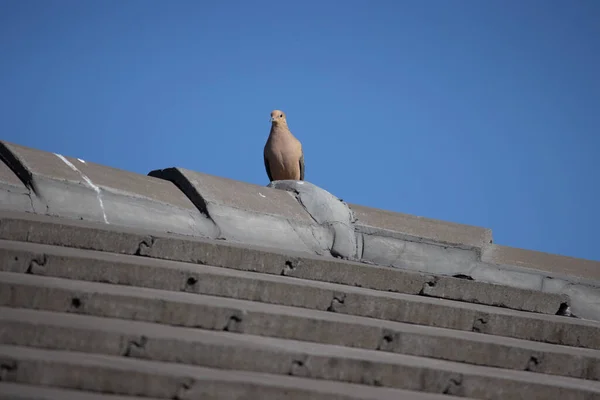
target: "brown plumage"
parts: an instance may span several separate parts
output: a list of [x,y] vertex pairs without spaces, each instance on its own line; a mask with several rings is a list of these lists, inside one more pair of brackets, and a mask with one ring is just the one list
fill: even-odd
[[264,162],[266,171],[270,181],[281,180],[304,180],[304,161],[302,145],[298,139],[294,137],[288,127],[285,112],[278,110],[271,111],[271,128],[269,136],[264,148]]

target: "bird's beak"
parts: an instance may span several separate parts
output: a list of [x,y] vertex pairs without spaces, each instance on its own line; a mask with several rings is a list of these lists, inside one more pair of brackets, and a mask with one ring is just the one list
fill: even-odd
[[275,121],[275,118],[274,117],[270,117],[270,121],[271,123]]

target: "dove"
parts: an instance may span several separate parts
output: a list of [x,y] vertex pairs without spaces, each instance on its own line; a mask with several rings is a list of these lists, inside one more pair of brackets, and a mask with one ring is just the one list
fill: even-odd
[[264,148],[264,162],[266,171],[270,181],[283,180],[304,180],[304,159],[302,146],[300,142],[291,132],[288,127],[285,113],[280,110],[275,110],[271,112],[271,128],[269,136]]

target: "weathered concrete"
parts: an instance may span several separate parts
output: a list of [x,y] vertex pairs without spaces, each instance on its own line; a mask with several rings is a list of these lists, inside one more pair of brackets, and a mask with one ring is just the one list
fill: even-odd
[[563,317],[544,315],[430,298],[396,294],[394,301],[381,297],[382,307],[359,303],[348,296],[332,303],[333,312],[327,312],[188,293],[70,280],[24,274],[0,272],[0,305],[6,306],[85,314],[215,330],[220,330],[373,349],[378,347],[383,337],[397,330],[392,321],[440,327],[577,347],[600,349],[600,323]]
[[[306,253],[289,251],[284,252],[262,247],[171,235],[160,235],[153,231],[112,226],[19,213],[0,211],[0,239],[5,239],[130,254],[233,268],[360,286],[381,290],[398,291],[398,286],[406,288],[406,283],[399,283],[403,279],[409,279],[418,288],[409,293],[419,293],[425,286],[421,277],[396,274],[390,269],[321,257],[313,257]],[[468,265],[457,263],[451,275],[469,278],[475,277],[479,282],[498,283],[513,287],[554,294],[571,296],[566,305],[570,307],[576,316],[600,321],[600,311],[597,305],[600,300],[600,291],[586,284],[567,281],[562,285],[557,285],[560,281],[550,279],[531,273],[531,270],[508,266],[504,268],[479,262]],[[509,297],[507,292],[500,297],[513,299],[508,302],[490,297],[492,303],[518,309],[529,309],[519,303],[523,297]],[[554,306],[550,309],[541,303],[535,311],[551,312]],[[437,296],[443,291],[433,292],[427,287],[421,293]],[[456,300],[468,300],[470,292],[463,292]],[[442,259],[442,253],[434,253]]]
[[571,307],[570,305],[563,315],[577,316],[593,320],[600,321],[600,288],[583,285],[572,284],[566,280],[559,280],[546,278],[544,281],[544,290],[549,293],[559,293],[569,295]]
[[367,207],[354,204],[349,204],[358,219],[357,224],[360,232],[399,239],[419,241],[465,248],[480,248],[492,242],[492,233],[490,229],[448,222]]
[[[138,254],[212,265],[217,265],[318,280],[327,280],[331,282],[362,286],[382,290],[398,291],[399,280],[409,278],[417,287],[417,291],[423,290],[423,281],[419,278],[411,278],[394,273],[388,269],[375,269],[368,273],[366,268],[353,263],[343,263],[322,258],[308,258],[305,254],[288,252],[284,254],[250,246],[228,245],[221,246],[222,242],[202,241],[197,239],[166,236],[159,240],[152,231],[134,230],[87,223],[82,221],[70,221],[18,213],[0,212],[0,238],[43,243],[130,254]],[[583,292],[587,297],[579,298],[580,292],[575,285],[569,284],[549,293],[571,293],[578,302],[573,307],[577,316],[595,319],[598,309],[595,305],[599,296],[595,290],[591,293]],[[528,309],[518,304],[500,303],[492,299],[493,304],[501,304],[518,309]],[[541,283],[529,286],[539,290],[549,290],[550,285]],[[521,282],[525,282],[523,273],[518,273],[517,285]],[[582,305],[588,305],[588,312],[580,312]],[[467,291],[466,295],[455,299],[460,300],[470,299]],[[523,297],[501,296],[517,300]],[[537,276],[530,277],[540,280]],[[427,293],[428,288],[422,292]]]
[[[425,393],[389,391],[376,385],[488,399],[537,398],[600,399],[600,322],[563,317],[569,315],[600,320],[600,263],[493,245],[490,230],[351,205],[307,182],[282,181],[263,187],[179,169],[155,171],[143,176],[0,141],[0,235],[0,387],[8,380],[26,384],[13,387],[31,398],[75,397],[95,391],[167,398],[431,398]],[[8,344],[28,347],[1,347]]]
[[[355,395],[391,394],[400,388],[408,390],[484,399],[552,398],[579,399],[589,399],[600,394],[599,382],[481,367],[475,367],[414,357],[386,354],[377,355],[397,359],[397,364],[376,364],[364,363],[365,370],[353,368],[350,356],[332,365],[328,365],[322,361],[323,357],[302,357],[296,360],[289,357],[281,361],[285,363],[283,371],[290,376],[231,370],[227,371],[233,384],[237,376],[246,376],[264,384],[290,382],[298,384],[305,382],[305,388],[320,392],[333,387],[350,395],[355,388]],[[13,363],[14,367],[6,374],[9,381],[36,383],[41,379],[38,374],[54,384],[71,385],[78,384],[89,390],[98,390],[100,385],[108,379],[80,381],[81,374],[89,373],[90,366],[103,366],[98,370],[117,379],[117,371],[123,383],[116,385],[113,381],[111,386],[118,386],[117,393],[128,394],[141,393],[165,398],[170,393],[177,393],[164,375],[187,373],[193,379],[196,371],[209,372],[203,367],[119,357],[23,348],[10,346],[0,346],[0,359],[7,363]],[[149,387],[144,391],[140,381],[128,379],[132,370],[141,375],[149,371],[161,371],[162,378],[147,382]],[[380,380],[395,386],[391,387],[377,387],[373,385],[357,385],[346,381],[357,381],[364,383]],[[269,357],[249,362],[269,369],[275,369]],[[190,361],[196,356],[208,360],[201,348],[197,348],[183,360]],[[306,379],[313,376],[313,371],[326,371],[328,380]],[[168,354],[152,343],[145,342],[154,353]],[[41,364],[50,364],[57,372],[41,369]],[[257,347],[253,352],[256,359],[264,355]],[[71,372],[75,377],[65,379],[66,372]],[[395,392],[396,396],[410,393]],[[31,373],[33,368],[37,370],[35,376]],[[188,386],[193,386],[195,382],[188,382]],[[338,382],[336,377],[347,382]],[[236,357],[235,352],[230,352],[231,356]],[[113,368],[113,374],[106,373]],[[172,345],[176,352],[178,346]],[[220,353],[226,357],[230,354]]]
[[448,246],[444,247],[425,243],[407,241],[394,238],[363,234],[363,251],[362,260],[371,262],[375,264],[400,268],[429,273],[439,273],[452,276],[462,272],[479,259],[478,251],[457,248]]
[[493,245],[485,248],[482,255],[483,261],[495,264],[505,264],[512,265],[559,275],[565,277],[565,276],[578,277],[585,279],[597,281],[600,287],[600,261],[595,261],[552,254],[528,250],[497,245]]
[[362,257],[362,235],[356,235],[354,225],[355,217],[347,204],[330,193],[306,181],[300,181],[286,180],[272,182],[267,186],[288,191],[293,194],[296,199],[307,211],[317,223],[327,228],[331,233],[333,237],[333,241],[331,249],[331,255],[345,259],[358,260]]
[[[262,260],[249,268],[248,264],[227,263],[223,255],[219,258],[231,269],[242,270],[238,273],[221,268],[169,261],[69,248],[0,240],[0,270],[11,272],[22,272],[73,279],[97,281],[170,290],[180,290],[288,305],[326,310],[334,298],[349,297],[361,303],[381,307],[386,304],[394,308],[394,294],[353,287],[360,281],[367,288],[381,289],[386,288],[394,292],[444,298],[549,314],[554,314],[569,300],[565,296],[446,277],[436,277],[391,269],[380,268],[354,263],[336,263],[330,260],[315,260],[298,258],[287,276],[308,277],[309,281],[292,279],[274,274],[281,271],[271,267],[283,264],[279,255],[271,253],[250,257],[253,249],[245,248],[246,257],[234,257],[238,259]],[[195,242],[194,251],[201,252],[206,256],[212,254],[227,254],[228,244]],[[244,273],[247,269],[267,274]],[[230,247],[231,252],[242,251],[236,247]],[[381,302],[382,296],[390,301]],[[185,255],[179,250],[179,256]]]
[[34,214],[6,211],[0,211],[0,238],[24,242],[98,250],[116,253],[135,254],[143,243],[151,243],[153,234],[157,234],[156,231],[131,228],[87,221],[66,219]]
[[[443,297],[459,300],[474,301],[470,293],[481,292],[485,286],[477,288],[478,283],[497,283],[512,287],[571,297],[567,302],[576,316],[600,321],[599,309],[596,305],[600,299],[600,293],[593,287],[589,289],[589,285],[567,281],[559,286],[559,280],[543,278],[526,270],[508,266],[504,268],[479,262],[468,265],[457,263],[449,275],[476,279],[480,281],[465,281],[474,286],[462,289],[459,296],[446,297],[445,292],[431,285],[432,279],[423,275],[409,275],[399,270],[397,274],[392,269],[318,257],[312,257],[306,253],[289,251],[285,252],[257,246],[234,244],[222,241],[208,241],[198,238],[159,234],[155,231],[113,226],[20,213],[0,211],[0,239],[5,239],[130,254],[249,270],[366,287],[380,290],[399,291]],[[496,290],[490,292],[489,300],[482,300],[482,304],[492,304],[527,310],[532,308],[520,302],[528,297],[514,296],[511,289],[506,288],[504,293]],[[538,302],[535,307],[537,312],[552,312],[555,308],[555,302]],[[443,247],[433,251],[443,262]],[[413,257],[418,262],[418,248]],[[439,274],[450,272],[436,269]],[[415,243],[415,245],[430,246],[423,243]],[[407,282],[412,282],[408,291]]]
[[[145,396],[169,399],[219,399],[228,400],[249,399],[343,400],[357,399],[372,400],[412,399],[417,400],[445,400],[447,396],[370,386],[244,371],[210,369],[202,367],[110,356],[25,348],[12,346],[0,346],[0,361],[6,366],[3,381],[79,389],[95,392],[103,391],[132,396]],[[555,393],[565,395],[564,399],[582,399],[586,389],[562,388]]]
[[[519,288],[528,288],[533,290],[550,294],[560,294],[569,297],[568,305],[565,309],[563,315],[570,315],[598,321],[600,320],[600,282],[556,273],[541,273],[537,270],[509,265],[497,265],[475,261],[471,266],[458,272],[465,276],[480,282],[494,283]],[[437,272],[443,275],[443,272]]]
[[35,213],[74,219],[80,219],[127,226],[135,228],[149,228],[157,231],[170,232],[208,237],[217,237],[218,230],[173,184],[166,181],[107,167],[52,153],[40,151],[6,142],[0,142],[0,156],[12,170],[18,174],[21,181],[28,190],[28,198],[21,196],[21,206],[10,199],[2,207],[17,211],[24,207],[31,207]]
[[149,175],[172,182],[201,210],[208,215],[220,229],[220,237],[228,241],[303,252],[322,255],[328,254],[333,242],[333,235],[325,228],[315,224],[309,214],[289,194],[266,187],[240,182],[179,168],[150,171]]
[[[0,381],[0,400],[140,400],[140,397],[135,396],[125,396],[88,392],[77,390],[57,388],[43,385],[34,386],[30,385],[10,383]],[[156,398],[144,397],[144,400],[159,400]]]
[[0,205],[5,209],[9,209],[14,211],[29,212],[34,212],[33,201],[30,195],[30,189],[26,187],[13,171],[9,168],[7,162],[10,160],[4,160],[2,157],[5,152],[1,151],[2,146],[2,142],[0,142]]
[[[138,253],[148,254],[154,235],[169,232],[270,248],[278,252],[288,252],[291,257],[306,255],[334,256],[382,266],[387,266],[432,274],[463,277],[476,281],[569,296],[569,302],[562,308],[564,314],[600,321],[600,281],[597,277],[600,263],[491,245],[491,231],[487,229],[411,216],[354,205],[350,209],[331,194],[306,182],[279,182],[273,185],[292,191],[293,195],[284,191],[235,181],[175,168],[154,171],[149,174],[162,179],[126,172],[59,155],[35,150],[0,141],[0,156],[3,162],[0,172],[0,205],[4,210],[27,211],[74,219],[82,219],[126,227],[139,235],[142,230],[146,230],[145,238],[138,242]],[[294,264],[290,259],[281,270],[286,275]]]
[[[280,374],[295,372],[313,378],[361,383],[361,378],[378,370],[373,379],[383,386],[396,387],[394,374],[386,375],[393,365],[411,366],[424,363],[434,369],[441,367],[455,368],[453,363],[440,364],[432,360],[414,362],[415,358],[399,356],[403,354],[464,363],[600,381],[600,351],[596,350],[559,346],[507,338],[405,324],[398,324],[401,332],[390,336],[389,341],[382,341],[377,349],[369,350],[243,334],[192,329],[149,323],[62,313],[0,307],[0,343],[19,346],[124,356],[221,368]],[[296,360],[302,360],[309,370],[295,371]],[[478,368],[468,367],[466,374],[477,374]],[[336,371],[330,371],[333,364]]]

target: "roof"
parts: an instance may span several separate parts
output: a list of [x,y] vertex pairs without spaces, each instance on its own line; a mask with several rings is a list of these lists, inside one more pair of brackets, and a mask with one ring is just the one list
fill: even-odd
[[0,392],[16,398],[36,399],[201,398],[392,399],[444,399],[456,395],[468,398],[502,399],[523,398],[600,399],[600,266],[598,262],[494,245],[491,230],[348,204],[309,182],[279,181],[264,187],[178,168],[157,169],[146,176],[1,141],[0,148],[0,337]]

